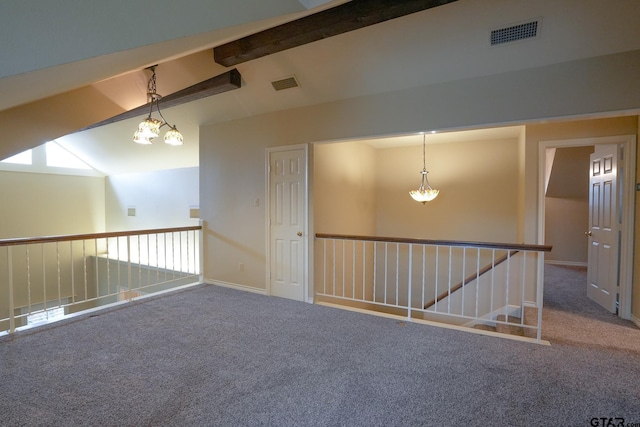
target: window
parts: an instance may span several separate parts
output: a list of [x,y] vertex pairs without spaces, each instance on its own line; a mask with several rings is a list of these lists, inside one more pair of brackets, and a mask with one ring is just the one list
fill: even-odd
[[55,142],[49,142],[45,144],[46,152],[46,165],[49,167],[57,167],[79,169],[91,169],[91,167],[74,155]]
[[2,162],[7,163],[16,164],[29,165],[33,164],[32,163],[33,154],[32,156],[32,150],[27,150],[23,152],[10,157],[6,159],[2,160]]
[[63,145],[57,141],[51,141],[28,150],[16,155],[0,161],[0,171],[26,172],[65,175],[103,177],[106,175],[95,169]]

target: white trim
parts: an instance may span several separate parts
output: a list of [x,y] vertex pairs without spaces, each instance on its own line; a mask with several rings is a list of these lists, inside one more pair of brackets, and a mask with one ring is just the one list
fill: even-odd
[[309,261],[312,251],[313,240],[310,235],[310,221],[311,214],[310,203],[310,155],[309,144],[296,144],[274,147],[267,147],[265,155],[265,232],[265,250],[266,258],[265,279],[266,287],[265,291],[266,295],[271,295],[271,250],[270,219],[270,186],[271,182],[270,163],[270,159],[271,153],[299,150],[304,150],[305,167],[304,186],[305,194],[304,207],[305,211],[303,215],[304,220],[303,233],[304,244],[303,267],[303,277],[305,281],[303,289],[303,302],[313,303],[313,280],[310,274],[313,270]]
[[266,289],[262,289],[249,286],[245,285],[238,284],[217,280],[209,279],[205,279],[205,283],[217,286],[243,291],[264,295],[268,295]]
[[615,136],[558,140],[538,141],[538,239],[538,244],[544,242],[545,228],[545,204],[544,179],[546,163],[546,148],[563,147],[588,146],[606,144],[615,144],[622,145],[624,149],[624,157],[621,163],[624,171],[622,192],[623,196],[622,214],[620,252],[619,302],[619,317],[626,319],[631,319],[631,312],[633,281],[632,275],[633,265],[634,212],[635,200],[636,142],[636,135],[621,135]]
[[585,262],[566,261],[552,260],[545,260],[544,263],[546,264],[564,266],[583,267],[587,267],[589,263]]

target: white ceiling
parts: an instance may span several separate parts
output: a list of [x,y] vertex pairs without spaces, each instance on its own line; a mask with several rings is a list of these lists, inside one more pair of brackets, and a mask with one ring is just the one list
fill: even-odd
[[[619,0],[612,2],[597,0],[460,0],[452,3],[237,65],[243,79],[243,88],[162,111],[165,117],[176,124],[185,137],[185,145],[179,148],[162,145],[138,146],[130,141],[140,117],[59,138],[60,142],[96,168],[108,174],[128,173],[154,169],[193,166],[198,165],[198,127],[204,124],[237,119],[279,110],[469,78],[543,66],[590,57],[640,49],[640,7],[637,0]],[[11,77],[12,104],[16,105],[21,89],[25,90],[24,103],[32,98],[29,74],[36,74],[36,81],[49,80],[46,95],[67,89],[76,76],[83,85],[94,75],[93,86],[123,108],[128,109],[144,103],[147,77],[138,58],[152,59],[167,46],[167,57],[157,68],[158,92],[165,95],[228,70],[213,61],[212,47],[273,23],[286,21],[306,13],[302,10],[256,22],[244,22],[233,28],[220,28],[181,39],[167,41],[64,65],[64,78],[44,69]],[[540,17],[542,24],[537,38],[491,47],[489,41],[490,30]],[[269,82],[293,75],[301,82],[298,88],[275,92]],[[502,138],[483,129],[480,134],[461,134],[443,133],[437,138]],[[376,139],[372,144],[380,147],[403,142]],[[518,127],[502,130],[509,135],[519,132]],[[0,89],[7,89],[6,78],[1,78]],[[308,7],[320,2],[300,0]],[[111,57],[117,58],[115,68],[110,65]],[[179,53],[182,44],[188,45],[188,49]],[[108,79],[108,71],[117,74]],[[330,2],[327,7],[342,2]]]

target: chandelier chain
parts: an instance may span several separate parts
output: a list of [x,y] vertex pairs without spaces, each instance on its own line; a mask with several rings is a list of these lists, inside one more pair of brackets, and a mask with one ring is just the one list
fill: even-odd
[[156,95],[156,89],[157,91],[156,84],[156,78],[155,67],[150,67],[151,72],[152,70],[152,75],[149,80],[148,83],[148,93],[151,95]]

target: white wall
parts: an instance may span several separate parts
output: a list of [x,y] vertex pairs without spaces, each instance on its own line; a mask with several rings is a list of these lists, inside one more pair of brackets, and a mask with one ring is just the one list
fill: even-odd
[[[197,208],[199,204],[199,173],[197,167],[193,167],[132,174],[114,175],[106,178],[106,231],[114,231],[135,230],[198,225],[198,220],[189,218],[191,206]],[[135,208],[136,216],[128,216],[128,208]]]

